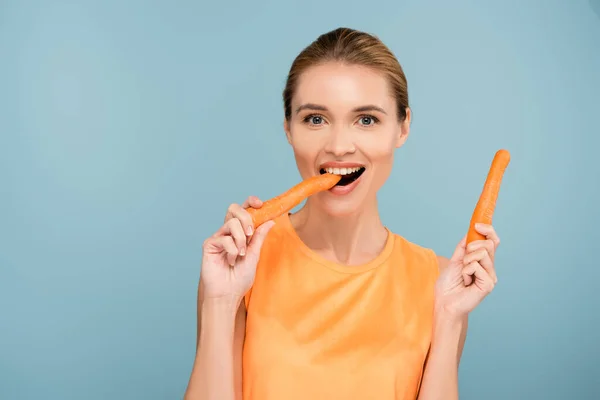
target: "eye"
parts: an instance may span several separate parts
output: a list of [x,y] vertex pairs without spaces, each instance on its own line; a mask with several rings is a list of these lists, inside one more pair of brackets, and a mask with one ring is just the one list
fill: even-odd
[[314,114],[313,114],[306,116],[302,121],[311,125],[320,125],[324,122],[324,118],[320,115]]
[[362,125],[366,126],[370,126],[375,124],[379,122],[379,120],[375,117],[371,115],[364,115],[360,117],[359,122]]

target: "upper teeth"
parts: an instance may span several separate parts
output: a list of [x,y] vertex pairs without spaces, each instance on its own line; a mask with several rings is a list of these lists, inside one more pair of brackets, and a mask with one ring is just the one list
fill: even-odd
[[351,168],[324,168],[327,173],[338,175],[345,175],[353,173],[358,171],[363,167],[355,167]]

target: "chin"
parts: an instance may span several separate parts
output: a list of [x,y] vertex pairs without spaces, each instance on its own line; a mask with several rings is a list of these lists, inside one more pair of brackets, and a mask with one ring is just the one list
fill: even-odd
[[363,208],[361,203],[354,202],[350,201],[345,201],[335,200],[333,201],[325,201],[322,206],[325,213],[333,217],[339,218],[348,217],[356,214]]
[[343,217],[352,215],[361,212],[367,203],[369,183],[361,178],[347,186],[337,186],[323,193],[319,194],[319,202],[324,211],[329,215],[336,217]]

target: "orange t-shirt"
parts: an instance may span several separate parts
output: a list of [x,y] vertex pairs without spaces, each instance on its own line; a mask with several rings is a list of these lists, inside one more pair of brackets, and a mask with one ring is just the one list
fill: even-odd
[[434,285],[438,275],[438,262],[435,253],[390,232],[383,251],[372,261],[360,266],[344,266],[325,259],[308,248],[297,235],[287,213],[276,220],[263,245],[254,284],[245,299],[247,310],[246,335],[243,353],[243,400],[369,400],[415,399],[419,390],[425,359],[430,346],[432,330]]

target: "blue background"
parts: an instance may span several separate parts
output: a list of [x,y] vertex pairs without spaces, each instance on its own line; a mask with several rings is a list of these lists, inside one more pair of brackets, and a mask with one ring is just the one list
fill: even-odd
[[494,223],[503,241],[497,260],[500,281],[493,294],[473,313],[460,373],[461,399],[599,399],[600,317],[598,247],[600,68],[600,1],[372,1],[234,2],[51,1],[5,1],[0,1],[0,399],[181,399],[195,355],[196,295],[202,241],[220,225],[227,205],[254,194],[267,199],[300,179],[282,129],[281,93],[288,69],[295,55],[321,33],[343,25],[375,33],[396,53],[407,74],[414,118],[410,139],[398,153],[395,170],[380,196],[383,219],[395,232],[448,256],[464,233],[494,151],[509,148],[513,159],[504,179]]

